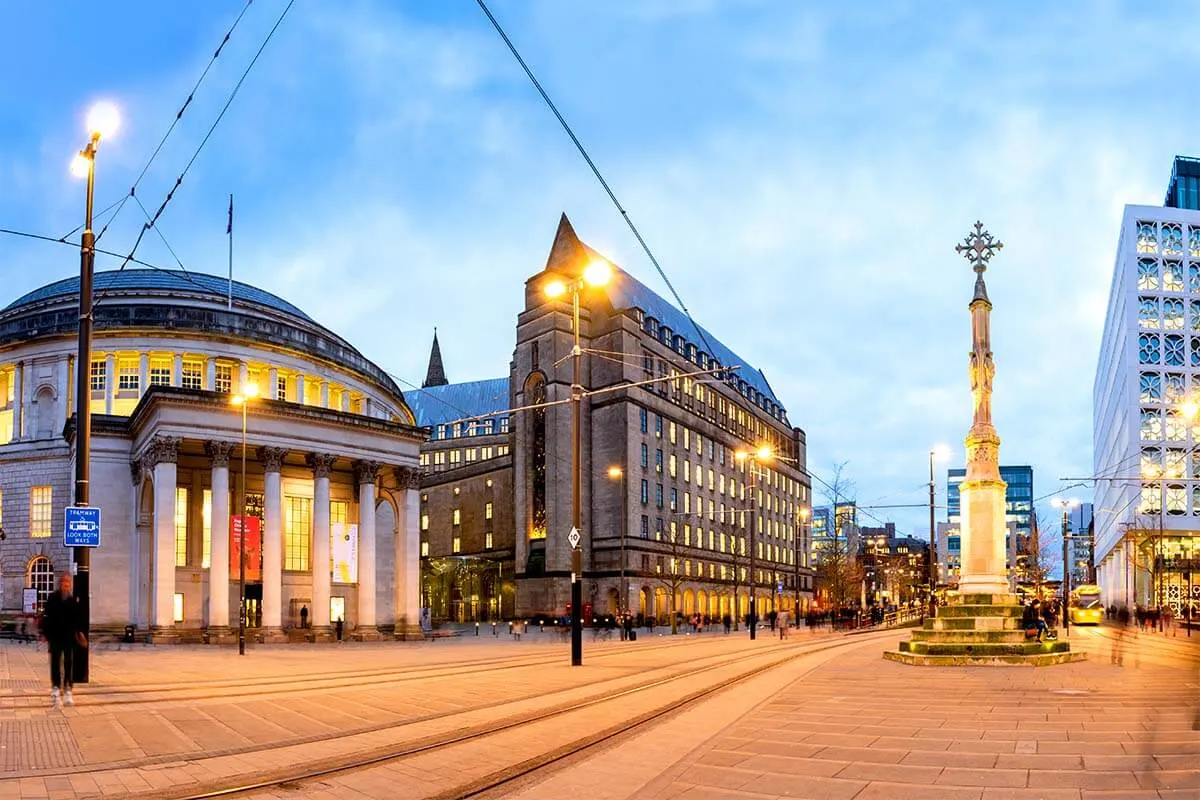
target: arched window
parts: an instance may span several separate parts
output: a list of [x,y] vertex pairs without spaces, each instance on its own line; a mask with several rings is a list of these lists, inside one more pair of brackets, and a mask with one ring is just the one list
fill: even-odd
[[45,556],[37,556],[29,562],[26,575],[26,588],[32,588],[37,590],[37,603],[36,610],[39,614],[44,606],[46,598],[55,590],[55,584],[53,567],[50,560]]
[[38,439],[53,438],[56,416],[56,404],[53,392],[49,387],[43,387],[37,394],[35,398],[36,426],[36,435]]

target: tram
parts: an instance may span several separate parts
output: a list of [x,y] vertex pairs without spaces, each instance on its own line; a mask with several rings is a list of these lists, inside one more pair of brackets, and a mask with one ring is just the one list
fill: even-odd
[[1100,624],[1104,617],[1104,611],[1101,600],[1100,587],[1095,585],[1082,585],[1071,591],[1070,606],[1070,616],[1072,624]]

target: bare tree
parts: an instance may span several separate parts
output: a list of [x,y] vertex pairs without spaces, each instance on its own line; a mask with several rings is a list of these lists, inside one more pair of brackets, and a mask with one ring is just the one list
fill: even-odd
[[862,572],[855,553],[851,551],[850,540],[851,526],[856,523],[847,515],[838,513],[839,508],[850,504],[856,492],[855,483],[845,475],[847,462],[842,462],[834,466],[830,482],[826,486],[825,496],[833,509],[832,537],[827,547],[822,548],[816,555],[816,574],[818,583],[823,585],[835,609],[850,605],[862,583]]
[[680,535],[673,528],[664,533],[665,540],[667,545],[666,556],[658,556],[660,562],[657,566],[657,580],[668,589],[669,600],[671,633],[676,634],[678,630],[677,598],[681,587],[686,578],[683,569],[683,558],[684,550]]

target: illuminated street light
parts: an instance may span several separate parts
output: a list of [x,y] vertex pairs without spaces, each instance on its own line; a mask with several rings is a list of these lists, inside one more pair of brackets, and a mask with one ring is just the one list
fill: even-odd
[[627,605],[628,601],[628,593],[626,581],[626,539],[628,519],[628,499],[625,472],[620,466],[615,465],[608,467],[607,474],[610,479],[620,482],[621,500],[620,547],[620,576],[619,580],[620,592],[620,599],[618,605],[619,622],[622,640],[626,639],[627,633],[625,619],[628,613]]
[[930,474],[929,489],[929,509],[930,531],[929,558],[929,613],[930,617],[936,616],[936,591],[938,571],[938,564],[936,540],[935,509],[935,496],[936,486],[934,468],[934,460],[944,460],[950,457],[950,449],[944,445],[936,445],[930,450],[929,457]]
[[751,641],[756,639],[757,617],[756,590],[756,545],[755,536],[757,521],[755,517],[757,493],[755,463],[768,462],[774,458],[773,450],[767,445],[761,445],[752,451],[738,450],[735,454],[735,460],[746,462],[749,475],[749,487],[751,496],[749,528],[749,586],[750,590],[749,605],[749,633]]
[[1079,500],[1070,498],[1054,498],[1051,502],[1053,506],[1062,508],[1062,527],[1063,569],[1061,592],[1062,599],[1061,603],[1062,623],[1064,631],[1069,635],[1070,616],[1069,611],[1070,587],[1070,576],[1068,552],[1068,543],[1071,538],[1068,534],[1069,516],[1070,509],[1079,505]]
[[[582,538],[581,496],[581,411],[583,388],[581,384],[580,305],[580,293],[587,286],[602,286],[611,279],[611,267],[605,262],[593,262],[584,269],[582,278],[567,283],[559,278],[552,279],[543,285],[542,290],[546,297],[553,299],[570,292],[572,297],[572,313],[574,342],[572,351],[573,373],[571,392],[572,461],[571,466],[572,494],[572,527]],[[582,547],[572,547],[571,594],[572,611],[571,630],[571,665],[579,667],[582,663]]]
[[245,585],[245,542],[247,530],[246,517],[246,451],[247,411],[250,401],[259,395],[257,384],[247,384],[242,387],[241,392],[232,396],[230,400],[231,404],[242,408],[242,421],[241,476],[241,505],[239,547],[239,593],[240,597],[238,647],[239,655],[245,655],[245,636],[247,617]]
[[[112,103],[101,103],[93,107],[87,118],[88,142],[72,162],[71,172],[77,177],[86,179],[85,225],[81,238],[81,257],[79,297],[75,443],[75,481],[74,504],[78,507],[88,507],[89,500],[91,432],[90,391],[89,387],[91,354],[95,238],[92,228],[95,169],[95,158],[101,138],[113,135],[119,123],[119,115]],[[79,605],[84,637],[90,636],[90,547],[74,547],[73,554],[76,567],[74,593]],[[88,648],[81,648],[73,662],[74,682],[88,683],[90,662]]]

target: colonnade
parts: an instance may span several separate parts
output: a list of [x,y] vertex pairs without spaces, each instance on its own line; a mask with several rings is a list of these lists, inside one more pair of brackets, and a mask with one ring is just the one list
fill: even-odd
[[[408,467],[387,467],[375,461],[359,460],[352,463],[357,490],[359,535],[357,554],[358,582],[355,635],[359,638],[377,638],[376,589],[376,518],[377,486],[386,469],[394,469],[396,518],[394,542],[396,636],[401,636],[419,630],[419,472]],[[153,439],[140,459],[132,465],[135,482],[145,475],[152,478],[154,497],[151,561],[152,588],[150,615],[151,634],[169,637],[174,625],[174,596],[176,591],[175,508],[180,439],[166,436]],[[207,608],[209,639],[230,630],[230,460],[237,447],[232,442],[210,441],[203,446],[210,462],[212,498],[210,559]],[[284,556],[282,479],[283,461],[289,451],[281,447],[259,446],[256,456],[264,471],[262,550],[262,625],[264,637],[282,636],[282,597]],[[310,553],[311,585],[310,622],[315,638],[326,638],[331,630],[330,603],[332,577],[330,571],[330,479],[337,456],[329,453],[306,453],[305,460],[313,475],[313,506]]]

